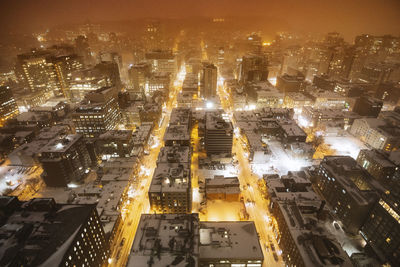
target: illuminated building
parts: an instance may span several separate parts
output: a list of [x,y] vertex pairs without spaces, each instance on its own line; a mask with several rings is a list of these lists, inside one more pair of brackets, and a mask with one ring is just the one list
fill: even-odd
[[288,92],[290,93],[286,93],[284,99],[284,106],[287,108],[302,109],[303,107],[307,107],[312,106],[313,102],[309,97],[299,92]]
[[120,115],[117,98],[117,91],[115,87],[104,87],[88,94],[86,98],[87,101],[80,104],[78,108],[73,112],[72,117],[75,127],[77,133],[81,133],[86,137],[96,137],[105,132],[116,128],[120,120]]
[[172,51],[168,50],[153,50],[153,51],[146,53],[145,56],[146,61],[151,65],[151,71],[154,72],[165,72],[170,74],[171,75],[171,79],[175,79],[174,78],[178,71],[178,68],[176,56],[174,55]]
[[19,70],[21,79],[23,79],[29,87],[32,92],[52,92],[57,96],[63,95],[68,97],[69,83],[71,79],[71,75],[73,71],[80,70],[83,66],[80,57],[73,53],[72,48],[68,47],[59,47],[55,46],[47,50],[34,50],[30,53],[22,54],[18,55],[18,60],[17,69]]
[[104,133],[99,136],[96,140],[96,150],[99,155],[102,155],[102,159],[108,159],[112,157],[128,157],[132,156],[133,145],[133,138],[131,130],[112,130]]
[[213,97],[216,96],[217,92],[217,68],[215,65],[211,64],[204,64],[201,72],[200,85],[200,96],[205,99],[208,99]]
[[303,90],[304,76],[291,76],[287,74],[283,74],[285,75],[279,76],[278,75],[277,80],[276,87],[283,93],[294,92],[298,92]]
[[7,86],[0,86],[0,125],[4,125],[4,124],[8,119],[12,118],[17,115],[18,115],[19,110],[15,100],[12,93],[11,88]]
[[191,174],[189,163],[178,162],[178,163],[171,162],[172,158],[166,161],[168,162],[162,162],[158,163],[153,175],[150,187],[148,192],[150,204],[150,208],[153,212],[160,213],[190,213],[192,206]]
[[[100,266],[106,261],[108,254],[108,246],[100,219],[96,209],[96,205],[90,204],[58,204],[51,198],[35,198],[26,202],[21,202],[15,197],[0,197],[0,204],[3,218],[0,229],[1,236],[0,240],[4,243],[11,244],[3,248],[3,252],[0,260],[3,265],[28,266]],[[23,229],[23,235],[20,234]]]
[[323,266],[344,266],[349,267],[353,266],[350,261],[350,259],[346,253],[340,246],[339,242],[335,240],[335,237],[325,228],[324,221],[324,214],[328,212],[323,210],[325,204],[317,199],[299,199],[294,200],[280,200],[274,201],[273,209],[273,213],[278,224],[277,235],[278,242],[282,251],[282,255],[287,266],[294,267]]
[[130,67],[128,71],[129,79],[133,87],[133,91],[143,91],[145,90],[145,86],[147,82],[151,72],[151,65],[147,63],[139,63]]
[[97,70],[92,68],[90,69],[86,69],[78,71],[72,73],[71,78],[69,90],[69,98],[79,101],[84,99],[87,94],[92,91],[95,91],[104,87],[112,85],[111,78],[101,73]]
[[42,92],[55,91],[59,93],[61,89],[54,67],[54,65],[49,58],[51,57],[51,53],[48,51],[34,51],[31,53],[22,54],[18,55],[18,67],[22,73],[24,79],[26,83],[29,87],[32,92],[36,92],[37,91]]
[[400,210],[398,201],[399,199],[399,191],[393,196],[391,192],[389,195],[384,194],[375,205],[366,220],[360,231],[360,233],[367,243],[367,247],[372,248],[378,259],[383,263],[387,262],[395,266],[400,260],[399,248],[400,244]]
[[169,96],[169,91],[171,82],[169,73],[156,72],[158,73],[152,73],[149,78],[148,82],[145,86],[145,91],[146,95],[152,95],[156,92],[160,92],[164,94],[165,96]]
[[242,60],[240,64],[239,76],[239,80],[242,82],[250,82],[267,81],[268,77],[268,62],[266,57],[265,56],[253,55],[246,55],[248,56],[243,56]]
[[359,152],[357,159],[358,164],[364,168],[369,174],[382,183],[386,185],[389,185],[393,183],[394,176],[398,168],[397,164],[400,162],[396,161],[396,157],[400,153],[397,151],[393,151],[389,153],[379,150],[372,150],[364,149]]
[[361,118],[355,120],[350,129],[350,133],[357,137],[364,142],[373,148],[380,149],[388,151],[397,150],[400,146],[400,129],[393,125],[380,118]]
[[78,134],[73,135],[68,135],[64,137],[56,137],[42,148],[40,150],[39,161],[41,164],[44,171],[43,178],[47,186],[57,187],[61,186],[64,187],[71,183],[79,183],[85,178],[92,164],[89,153],[82,135]]
[[325,156],[319,166],[316,184],[319,190],[327,202],[343,224],[347,232],[355,234],[359,231],[373,206],[376,203],[378,196],[376,189],[383,189],[377,182],[373,180],[365,170],[352,158],[348,156]]
[[197,95],[199,90],[198,85],[199,81],[198,79],[198,75],[196,74],[188,73],[190,74],[186,74],[185,79],[183,82],[182,88],[182,92],[188,93],[195,94]]
[[251,33],[253,34],[248,35],[246,39],[245,40],[245,48],[246,52],[251,53],[259,54],[261,53],[262,45],[262,41],[260,36],[256,33]]
[[309,92],[305,92],[306,96],[310,97],[314,104],[313,105],[314,108],[328,108],[343,109],[348,108],[347,97],[345,97],[337,93],[330,91],[326,91],[312,87],[307,87],[308,91]]
[[351,126],[355,120],[360,118],[361,116],[353,112],[349,111],[343,111],[339,109],[329,108],[316,109],[311,107],[312,106],[302,107],[302,114],[301,112],[302,117],[306,120],[306,126],[318,127],[322,128],[336,127],[347,130]]
[[232,151],[233,137],[233,128],[232,124],[226,116],[219,111],[215,111],[213,112],[206,112],[205,133],[205,143],[206,151],[208,156],[214,154],[224,154],[231,155]]
[[215,200],[236,201],[240,201],[240,185],[239,181],[237,177],[214,176],[214,179],[206,178],[205,183],[205,190],[206,198],[210,200]]

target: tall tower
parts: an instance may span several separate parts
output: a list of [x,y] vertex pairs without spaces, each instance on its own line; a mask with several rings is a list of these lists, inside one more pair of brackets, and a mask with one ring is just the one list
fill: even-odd
[[217,84],[217,68],[215,65],[211,64],[205,64],[203,67],[201,75],[201,86],[200,84],[201,97],[206,98],[204,99],[210,98],[216,96]]

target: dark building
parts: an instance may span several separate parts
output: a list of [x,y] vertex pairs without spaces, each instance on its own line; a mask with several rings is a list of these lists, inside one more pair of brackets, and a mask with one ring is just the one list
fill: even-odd
[[304,76],[300,75],[296,76],[293,76],[286,74],[277,77],[277,82],[276,86],[280,92],[284,93],[291,92],[297,92],[302,91],[303,87],[304,80]]
[[364,223],[369,213],[373,206],[377,201],[378,195],[375,189],[377,185],[365,170],[352,158],[348,156],[326,156],[320,164],[317,177],[317,187],[334,212],[342,222],[346,231],[350,233],[356,234]]
[[400,261],[400,209],[398,203],[399,197],[400,195],[393,195],[392,193],[382,194],[382,196],[377,203],[376,203],[361,229],[360,233],[367,243],[367,248],[372,248],[379,260],[383,263],[389,263],[393,266],[397,266]]
[[335,80],[331,79],[330,79],[328,75],[315,75],[313,81],[313,85],[321,89],[329,91],[334,91],[335,86],[336,84]]
[[200,94],[202,98],[207,99],[216,96],[217,92],[217,68],[215,65],[211,64],[205,64],[203,67],[201,74],[200,83]]
[[2,216],[0,223],[1,256],[0,263],[1,266],[95,266],[101,266],[105,263],[108,256],[108,245],[105,238],[104,230],[100,222],[100,219],[96,209],[96,205],[73,204],[56,204],[54,199],[33,199],[27,202],[21,202],[15,197],[0,197],[0,208]]
[[206,112],[205,139],[205,143],[207,155],[218,154],[226,154],[231,155],[232,151],[233,135],[233,127],[229,119],[223,117],[223,115],[220,111],[213,112]]
[[14,98],[10,87],[6,86],[1,86],[0,89],[0,126],[4,125],[5,122],[9,119],[14,117],[19,114],[18,107]]
[[356,101],[353,108],[353,112],[354,112],[362,116],[377,117],[378,117],[383,105],[383,101],[369,97],[364,96],[360,96]]
[[94,67],[95,70],[97,70],[103,75],[110,78],[112,85],[116,87],[118,91],[122,88],[122,84],[121,82],[119,68],[117,63],[115,62],[101,62]]
[[249,55],[243,57],[240,66],[239,80],[242,82],[250,82],[267,81],[268,77],[268,61],[266,57],[265,56],[255,55]]
[[61,138],[60,137],[56,137],[40,150],[39,160],[42,165],[44,171],[42,175],[47,186],[67,186],[69,183],[82,181],[90,169],[92,163],[89,152],[81,134],[72,134]]

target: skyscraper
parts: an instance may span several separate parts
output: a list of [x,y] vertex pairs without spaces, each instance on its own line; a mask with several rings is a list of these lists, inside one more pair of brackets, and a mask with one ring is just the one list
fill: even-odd
[[211,64],[205,64],[203,67],[201,74],[200,94],[202,98],[207,99],[216,96],[217,92],[217,68],[215,65]]

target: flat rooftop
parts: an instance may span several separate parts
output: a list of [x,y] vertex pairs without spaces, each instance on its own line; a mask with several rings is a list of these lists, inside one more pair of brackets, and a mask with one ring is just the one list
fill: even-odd
[[[194,267],[198,266],[199,235],[198,233],[199,221],[198,214],[142,214],[128,260],[127,267],[142,267],[146,266],[159,267],[171,266],[182,267],[190,266]],[[148,262],[152,262],[151,266]]]
[[199,250],[200,256],[200,260],[208,261],[209,260],[227,259],[256,260],[263,261],[263,255],[258,236],[254,223],[255,222],[236,221],[238,222],[200,222],[200,246]]
[[150,187],[149,192],[186,192],[190,187],[190,163],[159,163],[156,168],[154,172]]

